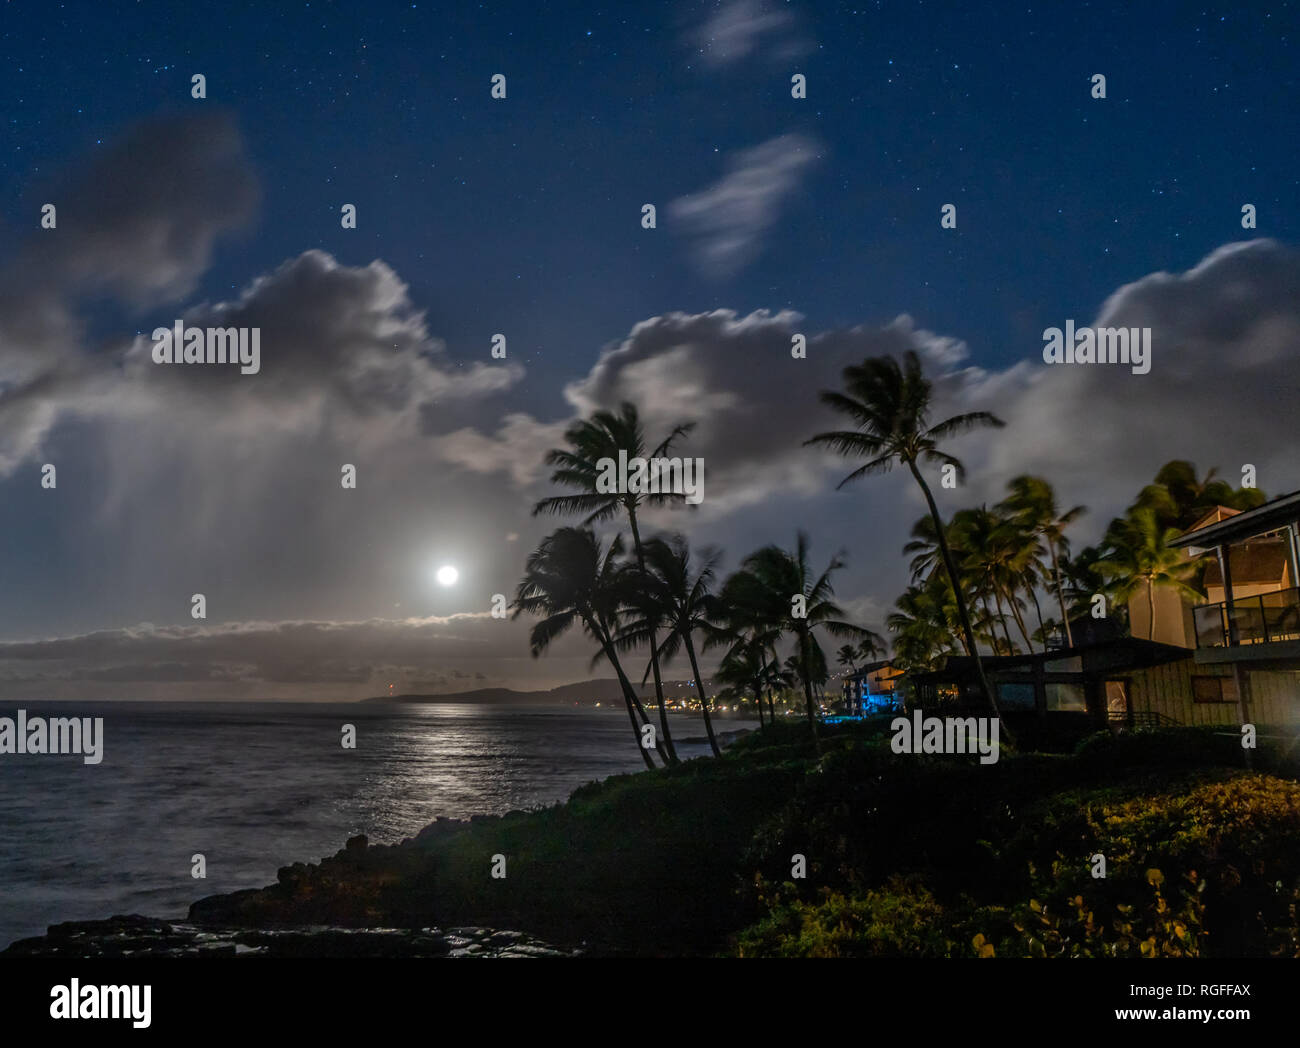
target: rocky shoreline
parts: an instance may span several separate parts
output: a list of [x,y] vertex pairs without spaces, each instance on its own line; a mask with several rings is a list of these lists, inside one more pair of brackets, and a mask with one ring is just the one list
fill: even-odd
[[229,957],[358,958],[516,958],[575,957],[583,951],[558,948],[518,932],[474,927],[441,929],[351,928],[319,926],[277,929],[209,928],[187,923],[172,923],[132,914],[96,921],[69,922],[51,926],[45,936],[16,941],[1,953],[0,957],[95,959]]
[[66,957],[89,958],[246,956],[301,957],[475,957],[492,958],[573,957],[584,953],[582,946],[558,946],[518,931],[474,926],[435,927],[428,924],[431,900],[419,892],[420,902],[407,897],[405,905],[393,906],[380,889],[419,874],[427,861],[429,847],[492,817],[475,817],[470,820],[440,818],[413,837],[391,846],[371,846],[364,835],[350,838],[342,850],[316,864],[297,863],[279,870],[277,885],[205,897],[192,904],[184,922],[168,921],[141,915],[119,915],[103,920],[67,922],[50,926],[46,935],[16,941],[0,952],[0,957]]
[[[752,838],[755,819],[776,809],[802,774],[798,767],[752,768],[731,759],[689,761],[675,768],[616,776],[578,788],[565,803],[541,809],[459,819],[441,817],[397,844],[373,844],[360,834],[330,857],[280,867],[275,884],[197,899],[182,920],[136,915],[52,925],[46,934],[12,943],[0,957],[194,957],[198,956],[431,957],[653,956],[715,953],[729,929],[750,916],[731,881],[742,852]],[[710,889],[701,891],[695,879],[703,876]]]

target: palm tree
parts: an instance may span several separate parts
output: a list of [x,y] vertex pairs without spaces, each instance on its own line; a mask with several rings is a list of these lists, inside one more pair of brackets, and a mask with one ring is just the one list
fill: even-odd
[[871,632],[859,642],[857,652],[859,658],[868,663],[873,661],[886,652],[887,648],[883,638],[878,634]]
[[[684,493],[601,492],[598,482],[602,474],[601,461],[618,459],[622,450],[628,459],[665,457],[674,441],[692,431],[693,423],[678,424],[647,457],[645,437],[636,406],[624,401],[618,413],[602,410],[570,426],[565,434],[566,448],[552,449],[544,461],[555,468],[551,482],[577,490],[578,494],[555,496],[541,500],[533,507],[533,515],[585,513],[584,525],[611,518],[621,511],[628,517],[638,569],[644,576],[646,569],[644,547],[640,535],[637,511],[642,504],[659,505],[685,501]],[[659,709],[660,729],[665,748],[671,759],[676,760],[664,697],[655,631],[651,630],[648,636],[652,672]]]
[[701,704],[706,731],[714,757],[721,755],[710,718],[710,701],[704,689],[692,636],[696,631],[710,637],[719,629],[714,622],[720,615],[719,602],[710,592],[721,553],[707,548],[702,550],[698,569],[692,564],[688,544],[683,536],[675,535],[668,539],[653,539],[644,546],[647,570],[640,593],[632,600],[641,617],[628,623],[618,637],[621,647],[652,640],[660,623],[667,629],[657,651],[661,663],[670,661],[684,646]]
[[[955,612],[956,605],[950,581],[945,573],[943,555],[937,534],[935,519],[928,515],[917,520],[911,530],[912,540],[903,547],[904,554],[914,554],[909,565],[913,584],[924,580],[927,584],[938,579],[946,592],[947,599],[941,604],[952,603]],[[974,511],[959,511],[945,529],[945,539],[955,563],[965,567],[969,561],[968,552],[961,547],[965,539],[964,516]],[[963,570],[962,583],[965,590],[972,591],[975,601],[982,601],[984,596],[976,576],[967,570]],[[959,616],[954,615],[950,624],[955,624],[954,635],[959,646],[964,647],[968,656],[972,654],[961,631]],[[996,652],[996,644],[991,644],[992,649]]]
[[1217,478],[1217,468],[1212,468],[1199,480],[1193,463],[1183,460],[1174,460],[1165,464],[1157,473],[1153,483],[1142,490],[1135,505],[1155,508],[1160,526],[1185,529],[1219,505],[1243,511],[1254,508],[1267,500],[1264,492],[1256,488],[1233,488],[1228,482]]
[[[1093,596],[1100,595],[1104,597],[1109,614],[1122,618],[1126,607],[1115,599],[1116,582],[1103,572],[1101,565],[1111,557],[1113,550],[1106,541],[1098,545],[1085,547],[1076,554],[1065,554],[1061,557],[1060,566],[1069,615],[1075,618],[1090,613]],[[1116,522],[1112,521],[1112,530]]]
[[835,636],[861,639],[870,632],[841,620],[844,611],[833,601],[832,574],[844,566],[841,556],[834,556],[821,575],[814,575],[808,560],[809,538],[800,530],[793,552],[771,544],[748,556],[724,589],[737,608],[758,624],[780,623],[780,630],[793,636],[795,644],[791,667],[803,685],[807,714],[815,748],[820,753],[813,683],[824,680],[827,674],[825,656],[814,631],[820,628]]
[[1182,551],[1168,544],[1182,532],[1178,527],[1162,526],[1158,512],[1148,505],[1131,510],[1128,517],[1113,522],[1110,536],[1113,542],[1113,551],[1107,559],[1097,562],[1098,569],[1116,582],[1114,594],[1117,601],[1126,603],[1142,590],[1146,594],[1149,619],[1148,626],[1148,640],[1154,640],[1154,592],[1156,588],[1168,588],[1190,599],[1203,598],[1204,594],[1188,581],[1199,572],[1201,565],[1186,558]]
[[1024,604],[1017,593],[1026,586],[1026,577],[1031,573],[1041,547],[1038,538],[997,512],[981,507],[973,513],[982,531],[979,549],[973,559],[985,575],[994,591],[1005,602],[1029,651],[1034,650],[1022,615]]
[[[544,540],[529,557],[513,605],[513,619],[524,613],[544,616],[530,631],[530,651],[535,659],[556,639],[577,623],[599,644],[601,652],[614,669],[622,689],[639,751],[649,768],[656,767],[648,751],[641,743],[641,725],[650,722],[619,660],[613,636],[627,589],[627,567],[619,563],[623,550],[621,536],[616,536],[605,551],[591,528],[559,528]],[[667,757],[661,749],[660,754],[667,764]]]
[[964,477],[964,466],[954,457],[938,449],[938,442],[981,426],[1001,427],[1005,424],[987,411],[964,413],[930,426],[927,419],[931,406],[931,383],[925,378],[918,354],[908,349],[902,366],[891,357],[869,358],[843,370],[845,392],[822,391],[821,401],[854,421],[857,429],[825,432],[812,437],[806,444],[828,446],[844,457],[867,457],[867,461],[842,480],[839,487],[865,475],[888,472],[897,464],[905,465],[922,492],[935,525],[936,538],[955,598],[966,644],[973,657],[980,683],[995,715],[1002,719],[995,694],[988,681],[975,642],[974,632],[962,590],[960,577],[947,544],[942,521],[932,493],[920,471],[920,463],[938,463],[953,467],[958,478]]
[[753,605],[754,594],[748,576],[742,577],[737,573],[727,579],[719,593],[719,607],[725,625],[705,637],[705,650],[725,645],[728,649],[722,661],[738,666],[742,664],[750,668],[749,679],[757,683],[759,698],[766,691],[770,718],[775,724],[774,692],[785,685],[780,678],[779,662],[775,650],[782,634],[781,613]]
[[[913,555],[909,565],[912,583],[928,577],[944,567],[934,518],[928,515],[917,520],[911,528],[912,541],[904,545],[902,553]],[[947,538],[951,546],[952,536],[948,534]]]
[[1073,639],[1063,589],[1059,557],[1064,552],[1068,552],[1068,544],[1064,534],[1066,528],[1086,512],[1086,507],[1079,505],[1064,512],[1058,512],[1054,492],[1050,484],[1044,479],[1028,475],[1019,475],[1008,483],[1010,493],[1002,505],[1009,514],[1042,541],[1051,557],[1051,574],[1061,612],[1067,646],[1073,647]]
[[740,696],[747,690],[752,694],[757,707],[760,727],[764,727],[763,694],[766,683],[765,676],[768,665],[766,655],[762,648],[743,638],[739,638],[723,657],[713,678],[724,686],[724,692]]
[[901,668],[908,671],[930,671],[935,669],[940,658],[955,652],[956,646],[944,613],[942,597],[952,593],[943,580],[936,576],[925,583],[910,586],[896,601],[895,608],[886,618],[886,627],[894,636],[894,654]]
[[[997,620],[1001,622],[1007,653],[1015,654],[1017,649],[1011,637],[1006,615],[1006,604],[1012,599],[1007,591],[1012,573],[1005,562],[1007,552],[1005,538],[1000,532],[1001,521],[984,506],[960,510],[955,513],[946,531],[946,537],[955,562],[959,567],[963,584],[972,588],[984,602],[991,597]],[[996,641],[993,650],[998,651]]]

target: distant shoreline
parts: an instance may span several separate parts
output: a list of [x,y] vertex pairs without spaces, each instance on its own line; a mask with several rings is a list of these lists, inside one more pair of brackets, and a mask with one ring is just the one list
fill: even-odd
[[[615,678],[590,680],[562,685],[551,689],[523,691],[502,687],[486,688],[450,693],[408,693],[374,696],[358,701],[366,703],[416,704],[443,703],[511,704],[554,704],[567,705],[606,702],[622,705],[623,695],[619,681]],[[694,688],[689,681],[663,681],[664,692],[683,693],[689,688],[694,698]],[[637,689],[638,695],[643,700],[655,698],[653,687],[643,685]]]

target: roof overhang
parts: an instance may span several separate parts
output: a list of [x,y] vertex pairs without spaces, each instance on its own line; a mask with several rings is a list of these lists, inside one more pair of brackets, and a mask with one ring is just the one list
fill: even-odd
[[[1192,658],[1194,650],[1139,638],[1123,637],[1094,644],[1012,656],[980,656],[987,675],[994,676],[1009,674],[1024,680],[1026,671],[1033,672],[1033,664],[1038,661],[1044,664],[1044,672],[1051,676],[1078,673],[1089,677],[1127,670],[1146,668]],[[953,683],[978,679],[974,663],[968,656],[950,657],[945,669],[912,675],[912,680],[918,683]],[[1045,663],[1079,657],[1081,670],[1049,671],[1045,669]]]
[[1241,541],[1300,522],[1300,491],[1279,497],[1252,510],[1244,511],[1226,519],[1195,530],[1190,530],[1168,543],[1174,547],[1186,547],[1193,553],[1204,552],[1216,547]]

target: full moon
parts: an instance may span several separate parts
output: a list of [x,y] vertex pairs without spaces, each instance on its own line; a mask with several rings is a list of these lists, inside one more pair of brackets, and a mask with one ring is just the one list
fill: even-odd
[[436,578],[439,584],[443,586],[449,586],[453,585],[458,581],[459,573],[455,566],[445,565],[436,570]]

